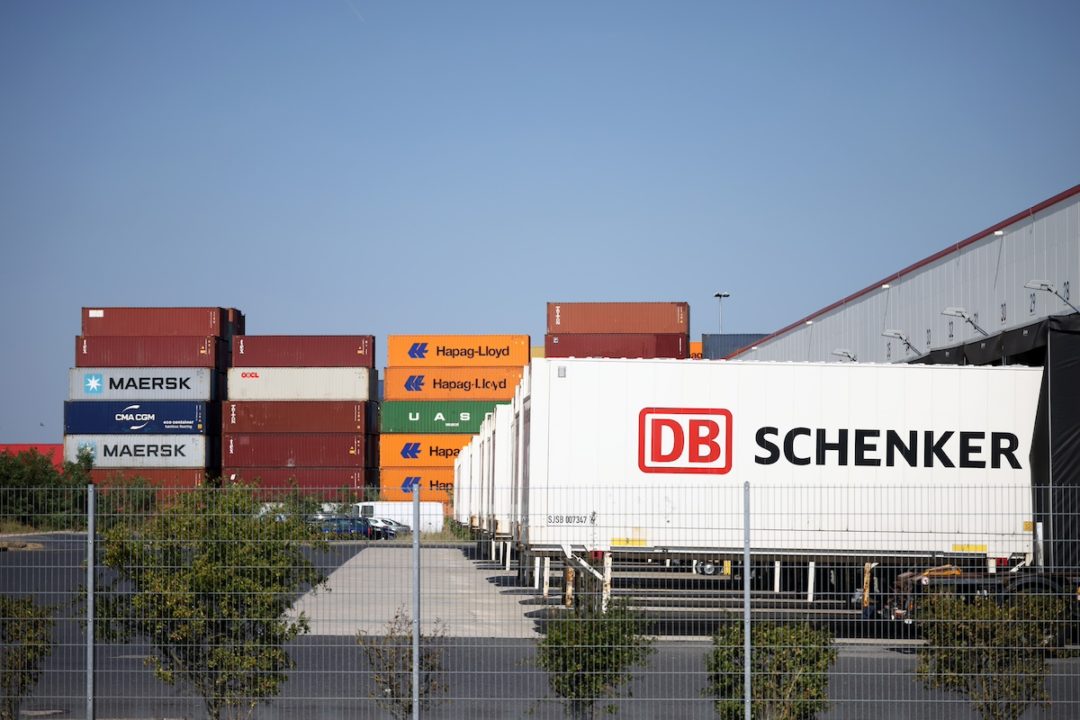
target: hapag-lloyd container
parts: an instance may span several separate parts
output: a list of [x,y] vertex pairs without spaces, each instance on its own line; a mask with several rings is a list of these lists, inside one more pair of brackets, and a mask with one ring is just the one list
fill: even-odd
[[230,467],[369,467],[375,452],[375,436],[346,433],[224,433],[222,437],[222,466]]
[[545,334],[545,357],[550,358],[583,357],[612,358],[661,358],[684,359],[689,357],[690,342],[687,334],[603,333]]
[[90,476],[96,485],[103,486],[107,489],[109,485],[126,483],[136,479],[142,479],[155,486],[166,488],[188,489],[198,487],[206,481],[206,468],[196,468],[134,468],[94,469],[90,470]]
[[228,344],[220,338],[208,336],[77,336],[76,341],[76,367],[200,367],[225,369],[228,359]]
[[514,389],[521,378],[523,369],[519,367],[468,368],[400,368],[388,367],[385,372],[384,400],[486,400],[507,401],[513,397]]
[[388,401],[380,405],[380,433],[455,433],[474,434],[478,432],[486,414],[492,412],[499,401]]
[[224,481],[233,483],[241,482],[254,485],[266,489],[283,489],[324,490],[331,496],[344,488],[354,490],[377,486],[377,468],[335,467],[287,467],[283,468],[263,467],[226,467],[221,474]]
[[232,342],[232,367],[374,367],[375,339],[372,335],[322,336],[249,335],[233,337]]
[[222,432],[259,433],[305,432],[314,433],[346,433],[363,434],[374,431],[376,423],[377,404],[369,402],[343,401],[229,401],[222,404]]
[[218,409],[215,402],[211,409],[206,402],[141,400],[137,401],[69,401],[64,404],[64,434],[134,434],[147,435],[190,434],[206,434],[212,425],[216,433],[216,424],[207,416]]
[[548,302],[547,307],[547,333],[634,333],[689,334],[689,304],[685,302],[604,302],[564,303]]
[[412,492],[405,492],[406,479],[410,486],[419,488],[421,501],[434,501],[448,505],[452,502],[454,485],[454,471],[452,466],[446,467],[419,467],[415,468],[399,467],[381,467],[379,481],[380,499],[386,501],[407,501],[412,499]]
[[204,307],[117,307],[99,308],[83,307],[82,312],[82,336],[218,336],[227,338],[244,332],[244,315],[236,308]]
[[392,335],[387,338],[387,367],[502,367],[528,364],[530,356],[528,335]]
[[391,466],[406,467],[419,467],[452,466],[460,450],[472,440],[473,436],[469,434],[392,434],[383,432],[379,436],[379,450],[381,462]]
[[247,367],[228,369],[228,392],[230,400],[341,400],[366,401],[375,399],[377,388],[377,371],[372,368],[300,368]]
[[214,400],[220,397],[224,374],[205,368],[172,367],[139,368],[123,367],[70,368],[68,400]]
[[185,468],[217,466],[216,459],[211,457],[210,449],[212,445],[204,435],[132,435],[103,434],[99,435],[66,435],[64,443],[64,458],[69,462],[77,461],[80,450],[84,448],[90,452],[96,468]]

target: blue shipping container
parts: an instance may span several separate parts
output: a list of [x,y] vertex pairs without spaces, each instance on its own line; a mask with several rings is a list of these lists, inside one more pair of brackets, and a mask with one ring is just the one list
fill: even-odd
[[204,434],[220,432],[220,428],[209,428],[207,402],[146,400],[148,401],[133,401],[69,401],[64,404],[65,435],[96,434]]

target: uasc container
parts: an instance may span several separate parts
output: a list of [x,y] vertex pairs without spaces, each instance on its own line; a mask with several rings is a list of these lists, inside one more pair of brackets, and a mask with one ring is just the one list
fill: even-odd
[[689,304],[685,302],[623,302],[565,303],[549,302],[547,306],[547,333],[626,333],[689,334]]
[[64,420],[65,434],[136,434],[147,435],[190,434],[205,434],[218,429],[208,416],[210,409],[207,402],[142,400],[138,401],[69,401],[64,403]]
[[246,335],[232,338],[232,367],[374,367],[374,337],[370,335],[324,336]]
[[388,401],[380,405],[380,432],[385,433],[455,433],[474,434],[478,432],[486,414],[492,412],[499,401]]
[[65,461],[76,462],[81,451],[88,451],[96,468],[184,468],[205,467],[218,464],[210,451],[212,445],[204,435],[132,435],[103,434],[99,435],[69,435],[65,437],[64,448]]
[[307,432],[312,433],[343,433],[364,434],[372,431],[376,426],[377,403],[350,401],[229,401],[222,404],[222,427],[224,432],[257,433]]
[[240,311],[234,308],[206,307],[117,307],[101,308],[83,307],[82,312],[82,336],[214,336],[227,337],[243,333],[244,317]]
[[222,437],[222,465],[226,467],[367,467],[371,465],[367,458],[373,454],[374,436],[345,433],[224,433]]
[[379,436],[379,448],[381,462],[394,466],[406,467],[419,466],[429,467],[440,466],[452,466],[461,449],[471,441],[474,436],[467,434],[392,434],[383,432]]
[[377,372],[372,368],[301,368],[246,367],[228,369],[228,392],[230,400],[319,400],[366,401],[375,399],[377,387]]
[[584,357],[628,358],[663,358],[684,359],[688,357],[690,344],[687,334],[610,333],[545,334],[545,354],[547,358]]
[[148,336],[138,337],[116,336],[78,336],[76,340],[76,367],[200,367],[224,369],[227,365],[228,353],[226,343],[219,338],[210,336]]
[[529,364],[529,335],[390,335],[387,340],[388,367],[497,367]]
[[388,367],[386,371],[384,386],[384,400],[484,400],[507,401],[513,397],[515,387],[522,377],[523,367],[466,368],[400,368]]
[[87,367],[70,369],[68,399],[105,401],[118,400],[211,400],[220,398],[224,374],[205,368],[171,367],[140,368],[122,367]]

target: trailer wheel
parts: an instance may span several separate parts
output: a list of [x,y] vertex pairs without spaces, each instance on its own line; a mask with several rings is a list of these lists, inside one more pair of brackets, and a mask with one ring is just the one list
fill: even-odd
[[718,570],[718,566],[714,563],[709,561],[698,562],[698,567],[701,574],[708,576],[712,576],[716,574]]

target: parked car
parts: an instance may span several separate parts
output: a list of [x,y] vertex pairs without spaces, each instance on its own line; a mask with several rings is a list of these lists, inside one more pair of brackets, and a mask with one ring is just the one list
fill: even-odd
[[[394,539],[399,531],[397,525],[391,521],[385,518],[375,517],[369,517],[365,518],[371,525],[379,530],[384,538],[389,539]],[[402,526],[406,528],[405,532],[409,532],[407,526]]]
[[396,520],[384,517],[380,517],[378,518],[373,518],[381,521],[389,526],[397,535],[411,533],[411,527]]

